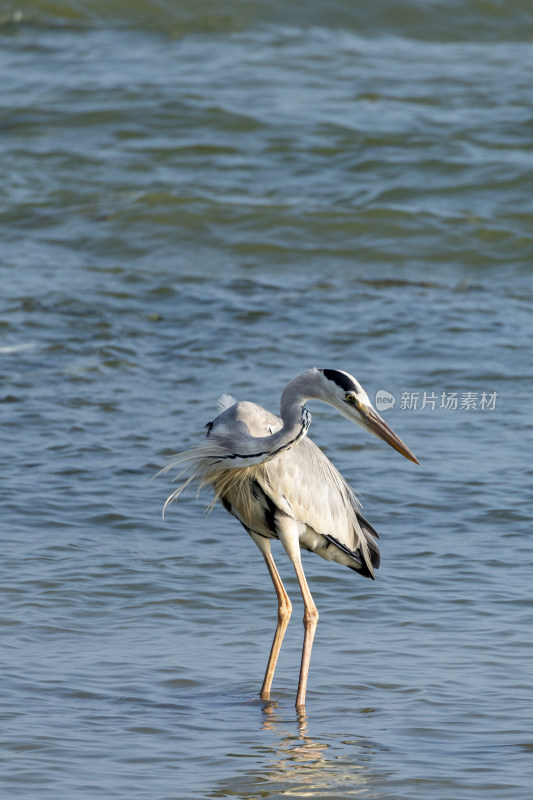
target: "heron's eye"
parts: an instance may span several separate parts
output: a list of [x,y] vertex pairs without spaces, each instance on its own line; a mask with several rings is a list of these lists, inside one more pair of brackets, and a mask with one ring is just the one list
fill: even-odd
[[355,395],[351,393],[347,393],[345,397],[346,401],[349,403],[354,404],[355,402]]

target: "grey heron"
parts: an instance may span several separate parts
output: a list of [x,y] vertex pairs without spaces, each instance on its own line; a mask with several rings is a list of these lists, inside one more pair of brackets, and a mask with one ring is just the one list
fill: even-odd
[[372,580],[380,562],[380,553],[376,540],[380,536],[360,512],[360,505],[349,485],[321,450],[307,437],[311,416],[304,403],[313,398],[331,405],[349,419],[385,441],[405,457],[418,464],[416,457],[373,408],[366,392],[355,378],[342,370],[313,368],[299,375],[288,383],[281,396],[280,418],[252,402],[237,402],[227,394],[219,398],[219,415],[206,425],[206,436],[195,448],[176,457],[162,472],[180,466],[178,477],[186,480],[167,498],[164,508],[178,497],[188,484],[196,483],[199,489],[208,485],[215,491],[211,506],[220,500],[225,509],[240,521],[262,553],[276,592],[278,604],[278,621],[260,694],[261,699],[269,700],[274,672],[283,639],[291,614],[292,606],[272,556],[271,540],[280,540],[294,567],[304,603],[304,638],[296,702],[297,709],[304,709],[311,651],[318,619],[318,612],[309,589],[301,562],[301,548],[313,552],[325,559],[344,565]]

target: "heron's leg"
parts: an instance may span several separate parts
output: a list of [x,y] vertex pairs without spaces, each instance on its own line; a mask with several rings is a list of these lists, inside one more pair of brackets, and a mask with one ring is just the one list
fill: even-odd
[[312,647],[319,616],[318,612],[307,584],[301,561],[299,558],[298,560],[293,562],[299,584],[301,590],[304,603],[304,625],[305,631],[296,704],[296,708],[303,708],[305,704],[307,681]]
[[270,540],[264,538],[250,532],[253,539],[261,550],[275,589],[278,601],[278,620],[265,675],[260,694],[261,699],[270,700],[270,692],[275,669],[285,632],[291,616],[292,604],[283,584],[271,553]]
[[292,610],[292,605],[281,579],[278,571],[271,554],[263,554],[277,595],[278,603],[278,620],[264,679],[260,694],[261,699],[267,700],[270,699],[270,692],[274,673],[282,643],[284,635],[290,619]]
[[305,705],[306,690],[311,652],[319,615],[308,586],[301,561],[298,523],[291,519],[285,518],[280,522],[276,521],[279,537],[293,563],[304,603],[304,639],[296,704],[297,709],[303,709]]

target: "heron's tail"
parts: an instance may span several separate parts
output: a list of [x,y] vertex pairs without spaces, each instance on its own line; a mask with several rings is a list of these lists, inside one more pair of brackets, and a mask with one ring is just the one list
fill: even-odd
[[352,549],[331,535],[326,535],[326,539],[333,543],[348,556],[350,556],[350,563],[342,562],[364,577],[375,578],[375,570],[379,569],[380,561],[380,552],[378,544],[375,540],[379,535],[358,509],[355,509],[359,530],[359,542],[358,546]]
[[358,550],[361,555],[362,568],[361,574],[365,576],[374,579],[374,571],[379,568],[381,559],[379,547],[375,539],[380,537],[375,529],[361,513],[358,509],[356,515],[363,536],[363,540]]

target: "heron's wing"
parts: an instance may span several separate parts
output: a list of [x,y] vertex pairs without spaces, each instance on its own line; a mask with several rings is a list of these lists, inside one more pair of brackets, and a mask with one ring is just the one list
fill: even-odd
[[306,437],[295,447],[265,465],[271,496],[281,510],[285,511],[284,505],[292,511],[289,515],[311,527],[317,532],[326,535],[335,535],[343,545],[349,546],[357,544],[353,541],[354,529],[358,527],[356,514],[357,500],[341,475],[329,460],[310,438]]
[[[359,511],[359,504],[354,494],[342,476],[320,449],[307,437],[296,446],[265,465],[262,487],[280,510],[326,537],[348,552],[353,553],[361,550],[376,567],[378,546],[373,542],[376,532]],[[373,553],[368,553],[368,547]]]

